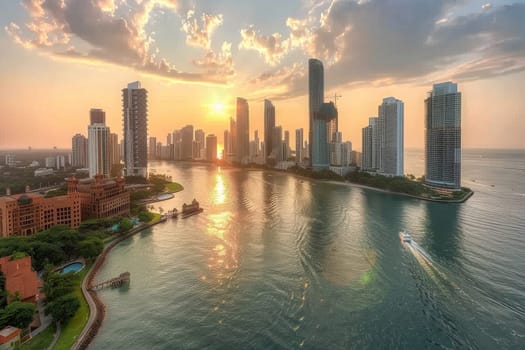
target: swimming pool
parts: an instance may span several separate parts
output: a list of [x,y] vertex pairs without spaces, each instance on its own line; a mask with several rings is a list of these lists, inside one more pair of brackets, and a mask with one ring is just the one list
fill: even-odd
[[63,267],[60,273],[63,274],[65,274],[69,272],[75,272],[75,273],[82,270],[83,269],[85,265],[81,262],[73,262]]

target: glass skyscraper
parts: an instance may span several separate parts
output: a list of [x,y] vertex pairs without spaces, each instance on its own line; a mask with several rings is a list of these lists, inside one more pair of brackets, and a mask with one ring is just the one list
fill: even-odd
[[[309,100],[309,149],[309,158],[313,166],[313,148],[315,147],[316,137],[314,134],[314,114],[319,111],[320,108],[324,101],[324,71],[322,62],[317,59],[309,59],[308,64]],[[326,128],[324,133],[327,133]]]

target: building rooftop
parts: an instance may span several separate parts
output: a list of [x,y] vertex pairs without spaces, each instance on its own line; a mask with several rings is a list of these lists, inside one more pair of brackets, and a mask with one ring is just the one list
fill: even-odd
[[8,337],[14,333],[18,331],[20,331],[20,329],[12,326],[7,326],[0,330],[0,337]]

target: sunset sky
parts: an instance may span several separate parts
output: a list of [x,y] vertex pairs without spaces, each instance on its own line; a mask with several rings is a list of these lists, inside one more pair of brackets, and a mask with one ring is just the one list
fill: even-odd
[[308,118],[307,89],[307,61],[310,56],[324,61],[326,101],[336,93],[343,96],[338,102],[340,130],[344,139],[352,141],[355,149],[361,150],[361,131],[384,97],[393,96],[405,101],[405,147],[423,147],[424,100],[433,82],[454,80],[463,94],[463,146],[487,148],[525,148],[525,1],[364,0],[359,1],[269,0],[194,0],[1,0],[0,6],[0,149],[19,148],[71,147],[71,137],[78,132],[86,135],[90,108],[105,108],[111,130],[122,136],[121,91],[128,82],[139,80],[149,93],[149,135],[166,142],[166,134],[187,124],[218,135],[220,145],[237,96],[247,98],[250,106],[250,135],[256,129],[263,138],[263,98],[271,99],[276,107],[276,123],[290,132],[293,142],[296,128],[303,127],[307,135]]

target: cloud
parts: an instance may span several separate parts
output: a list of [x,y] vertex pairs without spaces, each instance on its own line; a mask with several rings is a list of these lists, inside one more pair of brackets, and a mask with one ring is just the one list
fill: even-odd
[[280,60],[290,49],[290,44],[289,40],[282,40],[281,34],[275,33],[267,36],[258,34],[254,26],[250,25],[249,27],[240,31],[242,39],[239,45],[239,49],[256,50],[265,60],[265,62],[271,65],[276,65]]
[[231,43],[227,42],[224,42],[221,47],[221,51],[217,53],[212,50],[208,50],[204,57],[193,61],[196,66],[202,69],[208,74],[214,76],[230,76],[234,75],[233,63],[231,51]]
[[182,29],[186,34],[186,43],[195,46],[197,46],[209,49],[211,41],[211,36],[216,28],[220,26],[223,22],[223,17],[221,14],[217,15],[211,15],[203,13],[200,18],[200,25],[194,10],[188,10],[184,19]]
[[[224,71],[205,69],[205,72],[183,72],[177,69],[163,57],[157,58],[151,47],[153,40],[151,35],[145,28],[155,7],[175,11],[177,7],[177,0],[144,0],[135,2],[133,8],[121,1],[118,5],[124,7],[126,16],[116,15],[117,4],[112,0],[24,0],[24,5],[30,17],[30,21],[23,27],[13,22],[4,28],[14,42],[26,48],[42,50],[52,56],[76,61],[114,64],[132,68],[146,73],[177,80],[211,83],[226,83],[227,76],[219,75]],[[214,27],[216,20],[205,20],[206,31]]]
[[[326,7],[310,11],[305,19],[289,18],[286,23],[289,30],[290,47],[302,49],[308,56],[322,59],[325,66],[325,77],[330,87],[364,84],[388,84],[426,82],[437,76],[444,79],[456,79],[462,81],[488,78],[525,70],[525,3],[499,6],[486,6],[478,12],[454,17],[453,10],[456,2],[452,0],[370,0],[366,1],[334,0]],[[306,76],[296,76],[289,78],[298,80],[289,83],[291,94],[305,94],[307,87]]]

